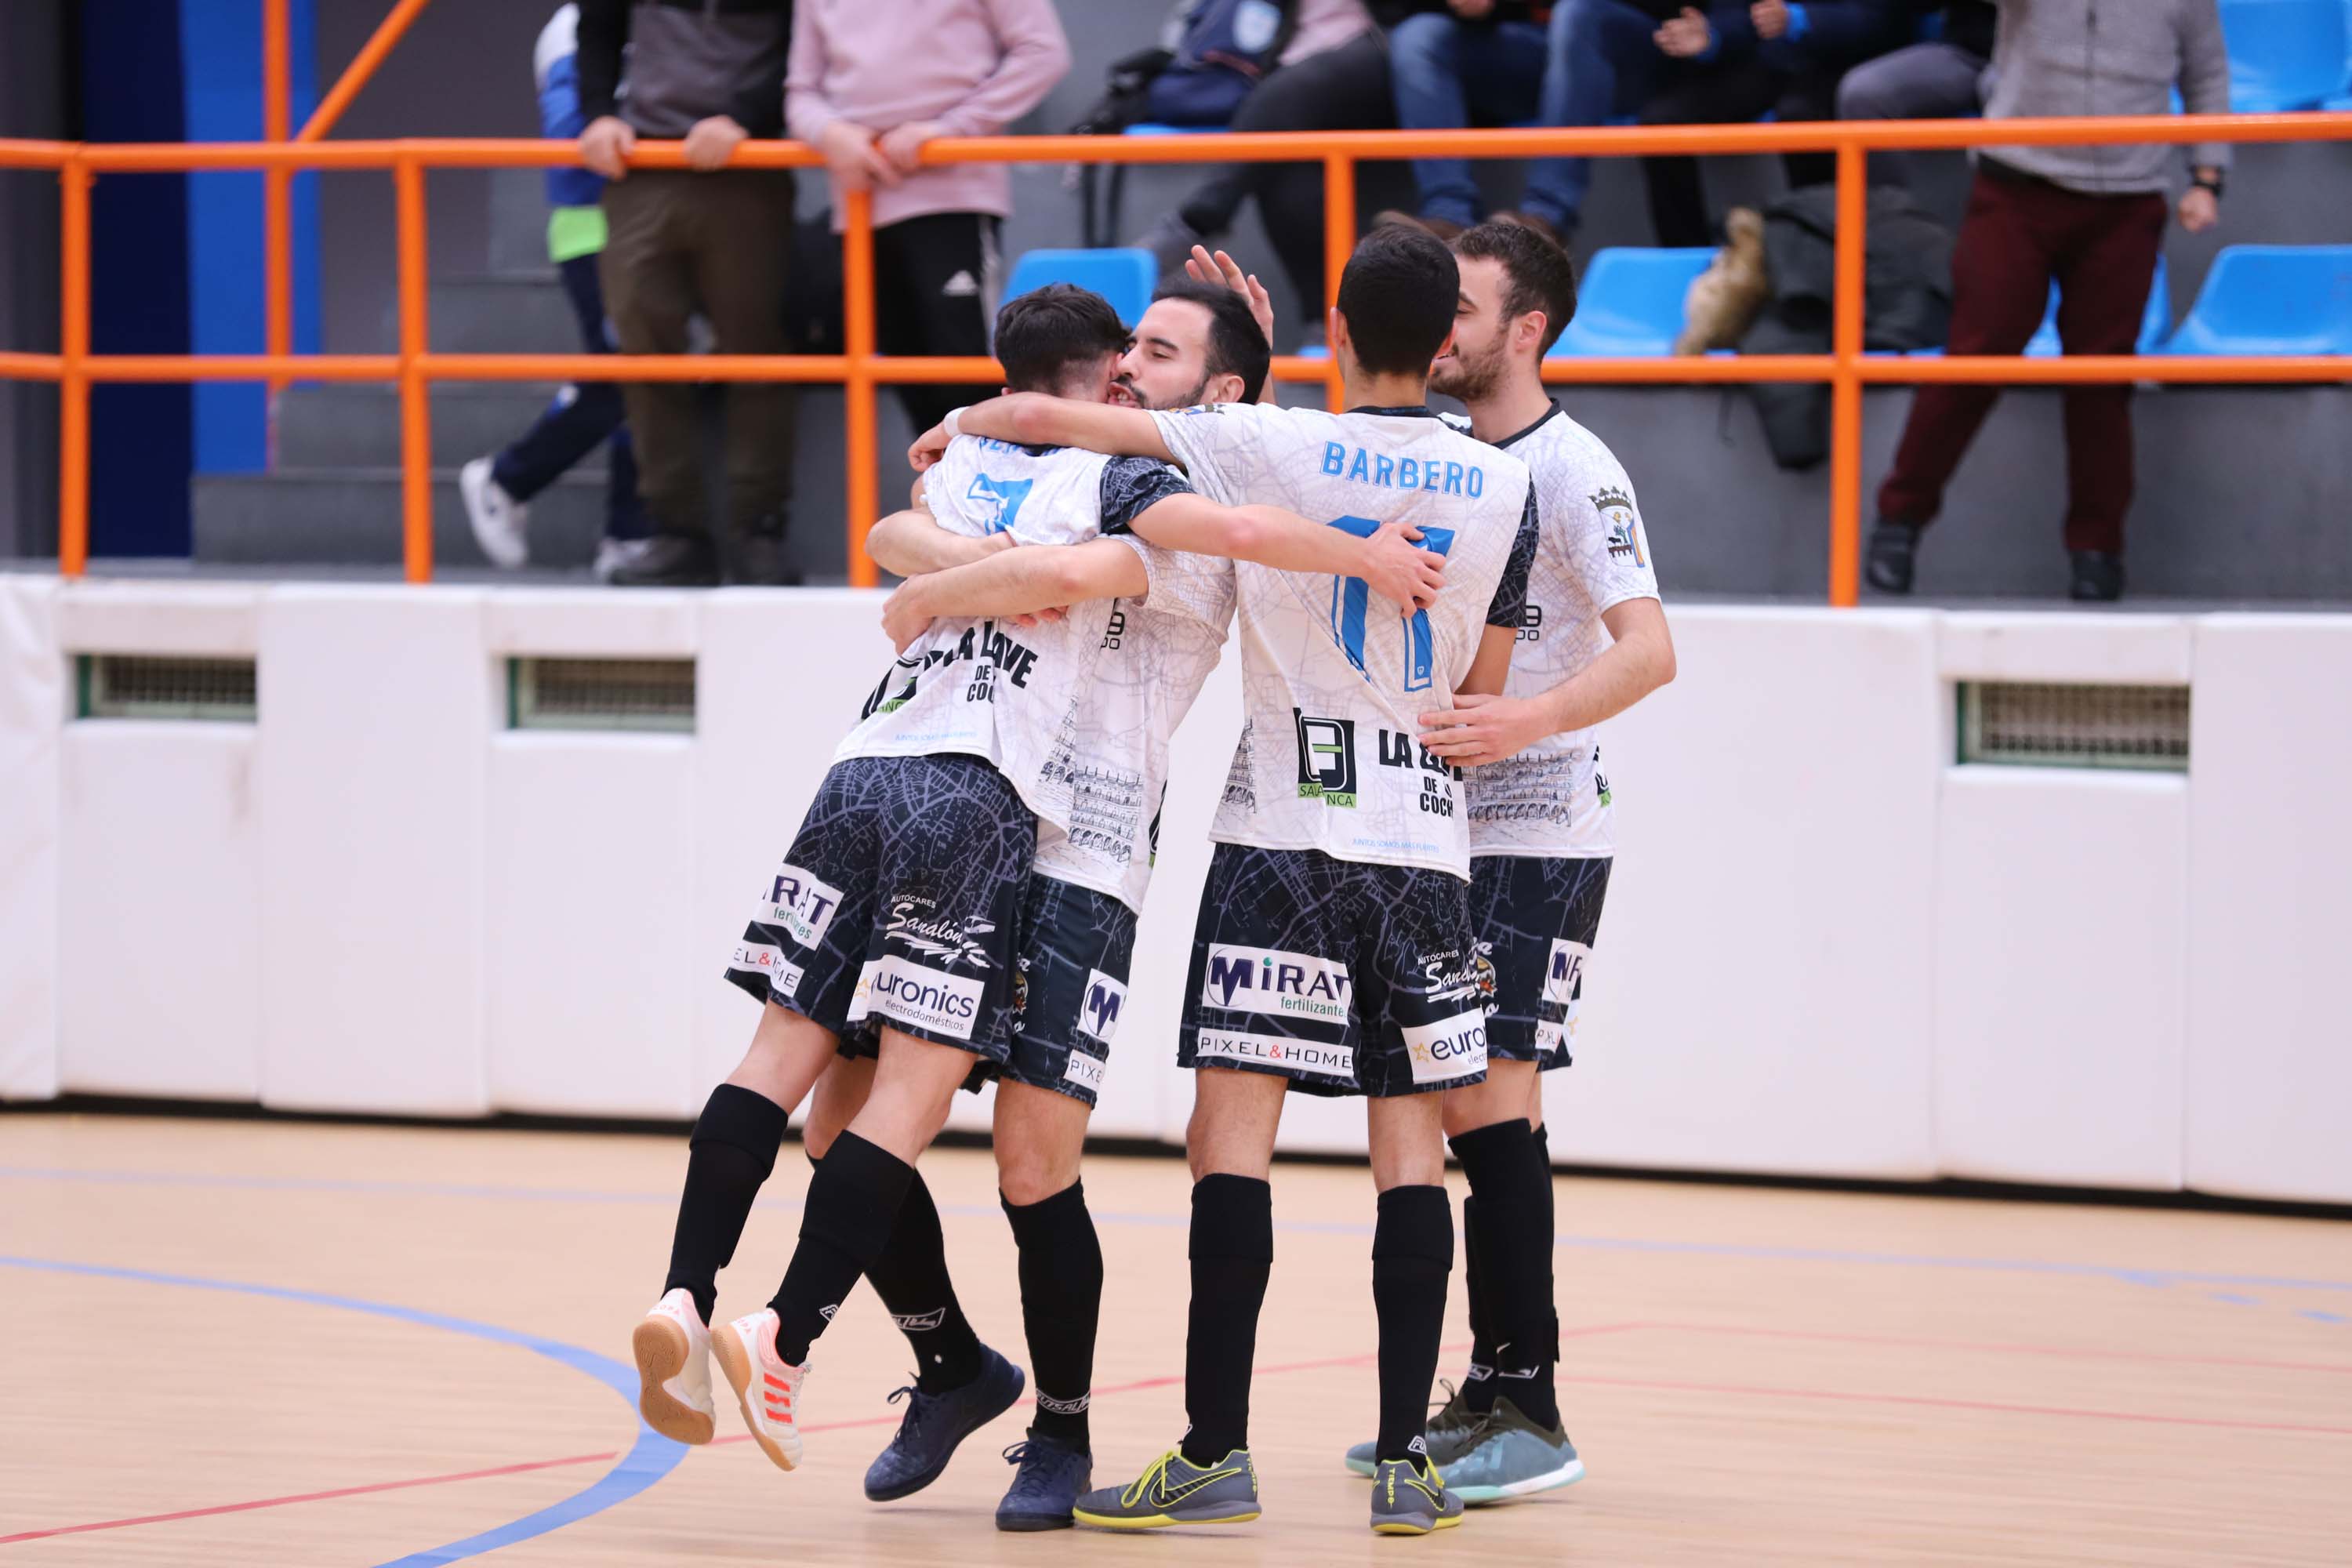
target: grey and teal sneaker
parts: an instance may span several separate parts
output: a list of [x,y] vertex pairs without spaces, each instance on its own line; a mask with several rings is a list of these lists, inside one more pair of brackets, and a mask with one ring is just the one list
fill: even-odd
[[1378,1461],[1374,1477],[1370,1524],[1376,1533],[1421,1535],[1460,1525],[1465,1507],[1462,1498],[1450,1489],[1435,1466],[1425,1459]]
[[[1440,1380],[1448,1392],[1448,1399],[1430,1418],[1423,1432],[1431,1461],[1444,1468],[1470,1446],[1483,1424],[1484,1416],[1467,1407],[1463,1393],[1449,1381]],[[1349,1471],[1370,1479],[1376,1471],[1376,1441],[1366,1441],[1349,1448],[1345,1462]]]
[[1474,1442],[1447,1464],[1447,1486],[1467,1504],[1481,1505],[1500,1502],[1568,1486],[1581,1479],[1585,1469],[1564,1429],[1545,1429],[1530,1420],[1507,1397],[1499,1397]]
[[1078,1499],[1073,1511],[1076,1523],[1117,1530],[1143,1530],[1186,1524],[1242,1523],[1261,1517],[1255,1468],[1247,1449],[1234,1449],[1215,1464],[1207,1467],[1194,1466],[1177,1449],[1171,1449],[1129,1486],[1094,1490]]
[[1022,1395],[1025,1380],[1022,1371],[991,1348],[983,1346],[981,1374],[962,1387],[935,1394],[922,1393],[918,1386],[903,1387],[889,1395],[892,1403],[906,1399],[908,1407],[898,1430],[866,1474],[865,1493],[873,1501],[895,1500],[924,1489],[939,1477],[963,1439],[1011,1407]]

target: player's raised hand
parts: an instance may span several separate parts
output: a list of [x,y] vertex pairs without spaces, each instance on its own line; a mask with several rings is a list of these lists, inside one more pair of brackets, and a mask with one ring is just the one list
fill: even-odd
[[1384,524],[1364,542],[1364,568],[1359,574],[1373,593],[1397,605],[1402,615],[1430,606],[1444,585],[1444,557],[1412,543],[1422,537],[1419,528],[1394,521]]
[[1221,249],[1212,254],[1205,247],[1195,245],[1184,268],[1191,280],[1212,286],[1222,286],[1244,296],[1255,321],[1270,347],[1274,341],[1274,313],[1269,293],[1255,274],[1246,274],[1228,253]]
[[907,459],[911,468],[919,474],[938,463],[952,437],[943,424],[934,426],[917,438],[908,450]]
[[885,604],[881,618],[882,626],[897,652],[902,653],[929,628],[935,617],[924,602],[926,579],[922,574],[909,578],[894,590]]
[[1550,731],[1536,705],[1523,699],[1465,692],[1454,695],[1452,709],[1424,712],[1418,717],[1424,729],[1419,738],[1421,744],[1432,754],[1457,766],[1481,765],[1505,760],[1539,741]]

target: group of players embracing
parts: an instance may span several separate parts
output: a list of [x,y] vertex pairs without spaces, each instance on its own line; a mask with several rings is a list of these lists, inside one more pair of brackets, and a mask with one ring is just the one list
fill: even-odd
[[[864,1277],[908,1338],[919,1369],[899,1428],[865,1479],[875,1500],[908,1496],[938,1478],[961,1441],[1022,1397],[1024,1373],[977,1338],[950,1283],[936,1205],[917,1167],[960,1089],[992,1080],[998,1184],[1016,1245],[1035,1411],[996,1522],[1006,1530],[1245,1522],[1262,1511],[1247,1428],[1255,1331],[1275,1251],[1269,1169],[1286,1093],[1363,1096],[1376,1198],[1379,1429],[1347,1462],[1372,1480],[1371,1528],[1413,1535],[1582,1475],[1554,1394],[1553,1191],[1538,1075],[1567,1062],[1612,856],[1611,803],[1592,727],[1672,678],[1674,658],[1644,531],[1622,468],[1547,395],[1538,365],[1575,310],[1569,258],[1532,228],[1488,223],[1447,244],[1415,227],[1376,228],[1349,260],[1328,325],[1349,411],[1280,408],[1266,394],[1270,310],[1254,279],[1204,252],[1130,331],[1098,296],[1057,285],[1008,302],[996,329],[1009,394],[956,413],[916,443],[917,505],[877,524],[869,549],[905,581],[884,612],[898,657],[873,690],[734,952],[728,976],[765,1004],[750,1049],[696,1124],[667,1279],[634,1338],[646,1420],[688,1444],[710,1440],[714,1354],[761,1448],[783,1469],[798,1465],[812,1346]],[[1176,731],[1239,618],[1244,706],[1190,956],[1178,1060],[1195,1073],[1183,1437],[1125,1484],[1094,1490],[1088,1412],[1104,1265],[1079,1177],[1083,1137],[1117,1036]],[[812,1164],[797,1247],[769,1306],[712,1330],[715,1283],[801,1106]],[[1428,1414],[1455,1237],[1444,1166],[1449,1145],[1468,1176],[1463,1223],[1475,1346],[1468,1378],[1437,1415]],[[1432,412],[1431,389],[1463,402],[1467,424]]]

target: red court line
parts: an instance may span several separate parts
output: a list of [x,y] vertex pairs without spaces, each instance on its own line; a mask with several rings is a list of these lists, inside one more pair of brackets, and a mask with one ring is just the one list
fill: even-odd
[[1931,1396],[1864,1393],[1812,1388],[1789,1388],[1559,1374],[1558,1383],[1645,1390],[1909,1406],[2249,1431],[2277,1432],[2352,1437],[2352,1427],[2250,1421],[2074,1407],[2036,1405]]
[[2231,1368],[2352,1375],[2352,1363],[2294,1362],[2252,1358],[2134,1351],[2096,1347],[2072,1347],[1695,1322],[1657,1321],[1641,1326],[1680,1331],[1768,1338],[2044,1356],[2064,1359],[2098,1359],[2179,1365],[2207,1365]]

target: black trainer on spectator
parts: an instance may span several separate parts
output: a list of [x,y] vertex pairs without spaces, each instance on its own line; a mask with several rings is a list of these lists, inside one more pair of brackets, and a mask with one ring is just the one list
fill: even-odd
[[1892,595],[1907,595],[1912,591],[1917,546],[1921,530],[1918,525],[1882,519],[1874,526],[1866,553],[1866,576],[1873,587]]
[[2070,599],[2083,602],[2112,602],[2119,599],[2123,589],[2124,573],[2121,558],[2116,554],[2102,551],[2080,550],[2070,552]]

